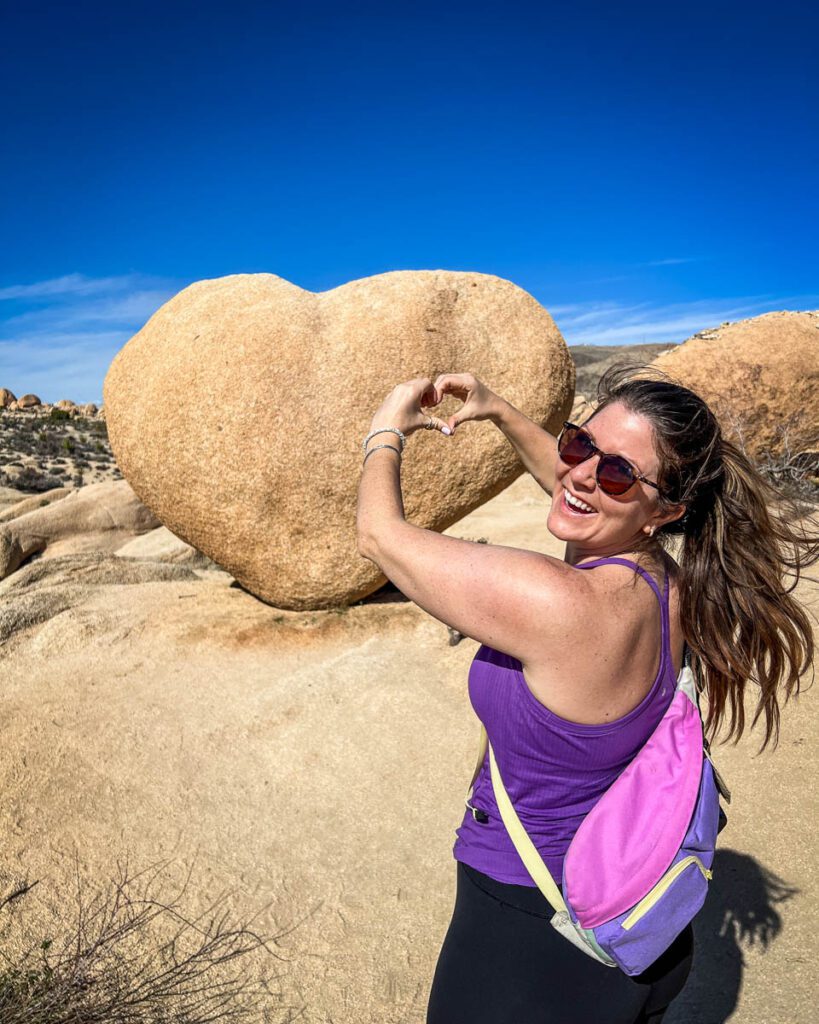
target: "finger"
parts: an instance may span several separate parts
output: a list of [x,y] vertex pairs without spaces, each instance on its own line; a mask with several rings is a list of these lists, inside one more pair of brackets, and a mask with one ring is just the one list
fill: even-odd
[[420,399],[420,406],[433,407],[439,404],[440,399],[435,385],[431,381],[427,381],[427,386],[423,392]]
[[466,379],[466,375],[460,374],[445,374],[438,377],[435,382],[435,388],[441,398],[447,393],[451,393],[463,400],[468,394],[468,383]]
[[435,417],[429,417],[427,422],[431,421],[430,429],[435,429],[447,435],[451,435],[452,430],[447,423],[440,419]]
[[446,374],[441,374],[436,378],[435,383],[436,388],[445,383],[449,384],[454,382],[463,384],[463,379],[465,375],[461,374],[456,374],[448,373]]

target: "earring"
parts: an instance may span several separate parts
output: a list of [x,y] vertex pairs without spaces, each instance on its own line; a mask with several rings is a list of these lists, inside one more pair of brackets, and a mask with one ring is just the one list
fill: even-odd
[[649,536],[652,537],[654,536],[655,530],[656,529],[655,525],[651,525],[649,529]]

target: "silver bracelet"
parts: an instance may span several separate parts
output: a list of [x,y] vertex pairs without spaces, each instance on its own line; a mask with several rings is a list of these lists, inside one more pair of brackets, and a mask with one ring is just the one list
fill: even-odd
[[401,449],[401,453],[405,445],[406,439],[405,435],[396,427],[383,427],[372,431],[367,435],[362,443],[362,448],[365,453],[367,449],[367,442],[378,433],[388,431],[396,433],[400,439]]
[[362,465],[364,465],[371,454],[375,451],[381,448],[389,448],[394,451],[399,455],[399,464],[401,461],[402,456],[400,450],[392,444],[383,444],[377,445],[368,451],[364,458]]

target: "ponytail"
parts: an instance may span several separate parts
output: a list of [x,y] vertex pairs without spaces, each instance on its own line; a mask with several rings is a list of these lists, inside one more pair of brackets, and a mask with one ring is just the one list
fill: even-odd
[[757,699],[750,729],[764,716],[765,734],[760,751],[773,739],[774,750],[778,743],[780,718],[779,689],[785,703],[800,692],[800,679],[813,665],[814,649],[813,634],[808,615],[792,594],[799,581],[801,571],[819,558],[817,537],[809,535],[796,503],[778,493],[734,443],[722,438],[718,455],[722,470],[710,497],[700,497],[700,507],[705,506],[700,529],[684,532],[681,554],[680,613],[687,642],[695,656],[691,664],[697,684],[707,697],[706,736],[711,740],[727,716],[729,728],[724,741],[740,738],[745,728],[745,695],[748,682],[755,686]]
[[765,735],[760,750],[779,740],[780,692],[784,703],[800,692],[800,679],[814,664],[813,632],[808,614],[792,594],[806,568],[819,560],[819,534],[809,531],[811,509],[778,491],[735,444],[724,437],[712,411],[700,397],[655,367],[638,364],[615,364],[606,371],[598,386],[598,409],[615,400],[652,422],[659,459],[660,510],[682,502],[687,510],[681,518],[665,523],[645,547],[658,543],[665,549],[680,540],[677,552],[681,627],[692,654],[691,666],[697,685],[706,698],[705,733],[710,741],[727,718],[728,731],[722,742],[738,742],[746,727],[745,695],[749,683],[757,694],[751,729],[764,717]]

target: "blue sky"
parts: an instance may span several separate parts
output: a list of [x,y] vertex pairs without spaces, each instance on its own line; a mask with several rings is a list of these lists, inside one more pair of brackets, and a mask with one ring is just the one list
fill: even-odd
[[704,327],[778,308],[819,308],[817,225],[819,221],[819,63],[814,56],[819,14],[812,4],[685,3],[399,3],[136,3],[18,4],[4,10],[0,94],[4,97],[0,221],[0,385],[55,400],[101,401],[103,377],[115,353],[163,301],[193,280],[242,272],[272,272],[315,292],[392,269],[456,269],[498,274],[528,290],[552,313],[569,344],[680,341]]

